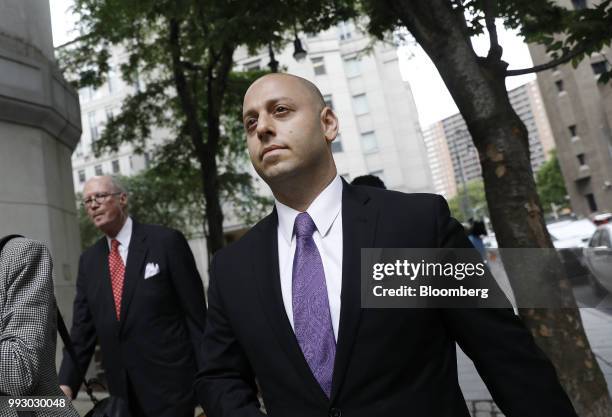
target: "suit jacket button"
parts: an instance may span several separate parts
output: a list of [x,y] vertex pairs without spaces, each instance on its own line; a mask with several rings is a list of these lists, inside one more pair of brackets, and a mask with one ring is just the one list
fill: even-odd
[[341,417],[342,413],[340,409],[338,408],[331,408],[329,412],[329,417]]

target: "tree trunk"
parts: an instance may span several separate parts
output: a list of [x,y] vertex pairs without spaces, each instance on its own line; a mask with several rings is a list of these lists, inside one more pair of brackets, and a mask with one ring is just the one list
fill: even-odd
[[211,255],[224,246],[223,219],[223,214],[220,202],[220,191],[219,187],[217,163],[216,159],[219,147],[220,131],[220,116],[229,75],[232,68],[235,45],[224,44],[218,56],[211,56],[211,64],[207,77],[206,91],[207,107],[207,139],[204,147],[205,151],[199,158],[201,162],[204,194],[206,210],[206,220],[208,228],[207,241],[208,251]]
[[[450,0],[388,0],[383,5],[405,25],[433,61],[462,114],[479,154],[491,220],[501,248],[553,248],[545,223],[530,163],[527,130],[510,104],[505,87],[505,63],[496,57],[480,58],[473,52],[462,9],[453,8]],[[568,280],[560,260],[553,251],[540,250],[539,255],[522,258],[517,261],[510,256],[503,256],[503,262],[519,306],[532,306],[534,302],[532,287],[536,285],[542,291],[546,291],[562,309],[520,309],[520,315],[539,345],[547,354],[555,366],[561,382],[579,414],[584,417],[609,417],[612,413],[606,382],[589,346]]]
[[198,91],[194,91],[195,82],[190,84],[185,73],[183,64],[180,37],[181,22],[171,18],[169,22],[169,43],[175,87],[186,119],[186,129],[193,144],[196,158],[200,162],[202,182],[202,188],[205,204],[204,220],[208,254],[211,255],[224,246],[223,217],[220,201],[220,193],[216,158],[218,153],[220,133],[220,115],[228,78],[233,62],[234,45],[223,45],[218,56],[211,52],[209,65],[204,76],[206,81],[205,96],[206,100],[206,139],[203,133],[202,122],[198,109]]

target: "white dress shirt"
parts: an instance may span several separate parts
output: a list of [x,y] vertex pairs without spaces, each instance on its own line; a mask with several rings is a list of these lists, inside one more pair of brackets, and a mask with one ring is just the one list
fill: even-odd
[[[340,314],[341,300],[343,243],[341,210],[342,202],[342,181],[337,175],[332,182],[321,192],[306,211],[314,221],[316,228],[313,238],[321,257],[325,276],[332,323],[335,338],[337,342]],[[294,327],[292,304],[292,281],[293,263],[296,247],[296,239],[293,233],[294,223],[299,212],[275,200],[278,217],[278,255],[282,297],[286,312],[292,327]]]
[[[119,245],[118,250],[124,264],[124,266],[127,265],[127,261],[128,251],[132,233],[132,227],[133,223],[131,218],[128,216],[124,224],[121,229],[117,235],[114,239],[119,240]],[[106,236],[109,249],[109,252],[111,249],[111,242],[113,238]]]

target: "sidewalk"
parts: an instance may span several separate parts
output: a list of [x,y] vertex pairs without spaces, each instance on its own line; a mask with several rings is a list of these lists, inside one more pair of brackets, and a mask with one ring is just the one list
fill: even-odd
[[[581,308],[580,311],[586,333],[592,349],[598,361],[607,382],[609,392],[612,396],[612,315],[606,313],[592,308]],[[475,368],[471,360],[457,346],[457,356],[459,379],[460,385],[466,400],[480,400],[491,399],[491,395],[482,381]]]

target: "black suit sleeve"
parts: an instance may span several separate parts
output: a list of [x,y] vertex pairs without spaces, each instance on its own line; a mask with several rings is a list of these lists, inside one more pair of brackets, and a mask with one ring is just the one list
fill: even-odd
[[169,267],[174,286],[185,314],[186,322],[193,347],[198,362],[198,366],[201,366],[201,359],[198,354],[203,339],[206,317],[206,305],[203,284],[197,268],[193,254],[184,236],[179,231],[173,231],[171,240],[167,246]]
[[[496,403],[507,417],[540,417],[544,416],[567,417],[577,417],[569,399],[560,384],[553,365],[537,345],[519,317],[515,315],[511,308],[503,309],[484,308],[480,309],[443,309],[443,317],[447,327],[461,348],[473,361],[481,377],[487,386]],[[445,200],[440,197],[438,209],[439,243],[441,247],[467,248],[471,246],[461,225],[451,217]]]
[[76,288],[76,295],[73,308],[73,322],[71,330],[71,338],[77,357],[79,363],[77,367],[64,347],[63,358],[59,374],[59,380],[61,385],[67,385],[71,387],[74,396],[76,396],[82,382],[83,375],[79,372],[86,372],[95,349],[96,341],[96,333],[86,293],[86,273],[84,265],[83,254],[79,261],[78,274]]
[[247,357],[235,336],[227,317],[217,281],[223,278],[216,269],[216,263],[214,258],[210,270],[210,283],[208,293],[209,306],[206,329],[201,353],[205,363],[196,377],[196,389],[199,401],[208,417],[259,417],[264,415],[260,410],[256,392],[255,378]]

